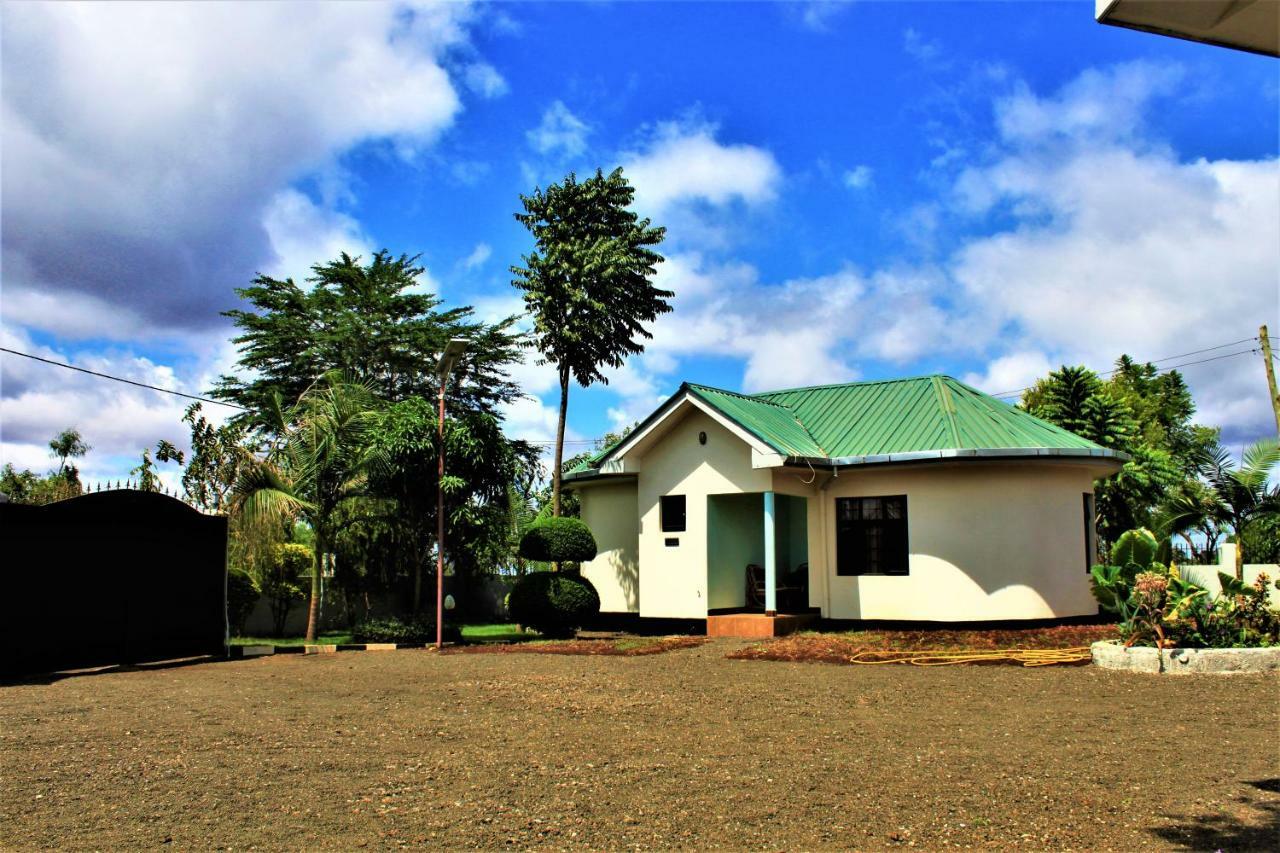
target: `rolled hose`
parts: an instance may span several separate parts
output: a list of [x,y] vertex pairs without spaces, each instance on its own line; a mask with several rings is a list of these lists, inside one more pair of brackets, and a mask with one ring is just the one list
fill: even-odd
[[1027,667],[1080,663],[1091,660],[1091,650],[1087,646],[1057,649],[1034,650],[1028,649],[978,650],[950,651],[946,650],[894,651],[861,651],[847,658],[848,663],[866,665],[895,664],[906,664],[916,666],[939,666],[995,662],[1015,662]]

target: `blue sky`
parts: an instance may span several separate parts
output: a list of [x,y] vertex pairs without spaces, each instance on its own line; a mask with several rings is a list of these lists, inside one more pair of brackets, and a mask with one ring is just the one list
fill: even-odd
[[[297,275],[340,250],[422,253],[431,288],[492,318],[520,309],[507,269],[530,244],[513,217],[519,194],[566,174],[622,165],[638,187],[637,210],[669,228],[661,282],[678,293],[649,350],[598,387],[571,396],[571,439],[583,442],[644,415],[685,379],[742,390],[945,371],[992,392],[1014,391],[1063,361],[1105,369],[1121,351],[1151,360],[1249,338],[1263,321],[1280,327],[1280,65],[1275,60],[1095,24],[1091,4],[710,3],[7,6],[3,20],[3,345],[197,393],[234,360],[221,311],[256,271]],[[88,476],[122,477],[143,445],[183,438],[180,402],[5,357],[0,394],[3,460],[44,469],[48,436],[74,424],[96,448],[84,465]],[[1270,419],[1258,356],[1246,354],[1186,367],[1204,419],[1238,443],[1266,432]],[[553,435],[555,398],[549,371],[527,364],[516,372],[530,396],[508,412],[509,433],[536,440]]]

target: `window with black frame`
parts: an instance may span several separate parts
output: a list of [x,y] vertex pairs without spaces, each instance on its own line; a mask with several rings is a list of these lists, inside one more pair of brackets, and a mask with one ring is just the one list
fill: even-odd
[[906,576],[909,572],[909,558],[906,495],[893,496],[836,498],[836,572],[839,576],[884,575]]
[[686,530],[686,495],[670,495],[660,497],[660,525],[662,532],[682,532]]

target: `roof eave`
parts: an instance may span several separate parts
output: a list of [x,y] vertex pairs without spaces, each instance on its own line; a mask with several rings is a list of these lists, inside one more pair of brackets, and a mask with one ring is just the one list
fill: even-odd
[[1079,461],[1099,460],[1115,463],[1118,467],[1131,458],[1127,453],[1103,448],[988,448],[984,449],[947,449],[845,457],[823,458],[796,456],[788,457],[786,464],[834,468],[936,461],[978,461],[1052,459]]

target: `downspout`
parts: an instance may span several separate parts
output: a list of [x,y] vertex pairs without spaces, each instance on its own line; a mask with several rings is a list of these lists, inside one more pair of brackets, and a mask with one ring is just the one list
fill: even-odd
[[833,524],[829,523],[828,515],[831,511],[829,506],[830,502],[827,498],[829,487],[838,476],[838,469],[833,465],[830,474],[819,487],[818,492],[819,514],[822,531],[822,543],[824,562],[822,577],[822,601],[821,614],[822,618],[830,618],[831,608],[830,578],[834,570],[832,560],[832,539],[834,535]]

